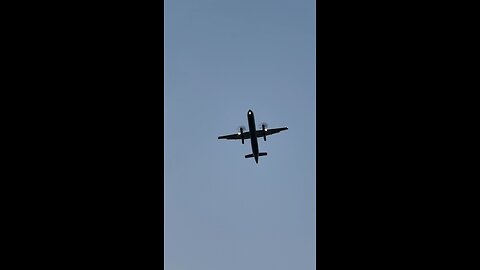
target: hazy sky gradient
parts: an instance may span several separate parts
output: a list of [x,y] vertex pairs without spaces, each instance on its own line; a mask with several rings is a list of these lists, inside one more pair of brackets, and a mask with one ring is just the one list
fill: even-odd
[[[165,166],[164,243],[165,269],[169,270],[308,269],[315,269],[315,199],[315,138],[316,134],[315,117],[315,0],[268,1],[264,0],[165,0]],[[254,112],[258,127],[261,122],[267,122],[270,128],[288,126],[289,130],[259,140],[260,152],[268,152],[268,156],[259,158],[259,165],[253,159],[245,159],[244,155],[251,153],[250,142],[218,140],[217,136],[235,133],[239,125],[248,127],[247,112],[251,108]]]

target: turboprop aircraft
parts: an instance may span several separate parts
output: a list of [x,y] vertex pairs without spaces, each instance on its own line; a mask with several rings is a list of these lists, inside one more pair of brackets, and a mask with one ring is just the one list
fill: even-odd
[[218,139],[237,140],[241,140],[243,145],[245,139],[250,139],[251,143],[252,150],[252,154],[245,155],[245,158],[250,158],[254,157],[256,163],[258,164],[258,156],[265,156],[268,154],[265,152],[259,152],[258,143],[257,137],[263,137],[265,142],[267,136],[280,132],[284,130],[288,130],[287,127],[268,129],[266,124],[264,123],[261,124],[262,128],[261,130],[256,130],[254,115],[253,111],[249,110],[247,113],[247,117],[248,121],[249,131],[244,132],[245,128],[241,126],[238,133],[229,135],[219,136]]

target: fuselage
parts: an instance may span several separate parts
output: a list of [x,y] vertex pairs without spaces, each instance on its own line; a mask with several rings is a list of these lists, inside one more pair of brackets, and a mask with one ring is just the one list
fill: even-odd
[[252,148],[252,152],[254,156],[256,163],[258,163],[259,152],[257,136],[256,135],[256,129],[254,116],[253,111],[249,110],[247,114],[249,128],[250,134],[250,139]]

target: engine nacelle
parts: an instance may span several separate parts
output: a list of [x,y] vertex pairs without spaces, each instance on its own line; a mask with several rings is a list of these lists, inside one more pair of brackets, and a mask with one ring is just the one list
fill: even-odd
[[266,132],[267,130],[264,124],[262,124],[263,136],[265,142],[266,140]]
[[242,143],[243,145],[244,143],[244,137],[243,132],[243,128],[240,128],[240,132]]

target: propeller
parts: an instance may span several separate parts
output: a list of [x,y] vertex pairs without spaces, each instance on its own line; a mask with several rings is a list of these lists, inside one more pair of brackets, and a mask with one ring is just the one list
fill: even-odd
[[261,125],[261,129],[263,132],[263,136],[265,142],[266,140],[266,132],[268,129],[268,124],[264,122],[262,122]]
[[[241,135],[243,131],[244,134],[246,130],[244,126],[239,126],[238,129],[238,135]],[[242,135],[241,141],[242,139],[242,144],[244,144],[244,138]]]

